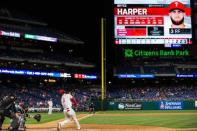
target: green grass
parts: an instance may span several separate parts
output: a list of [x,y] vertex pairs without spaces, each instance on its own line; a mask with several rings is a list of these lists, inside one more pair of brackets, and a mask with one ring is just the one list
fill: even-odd
[[[35,119],[31,118],[27,118],[27,119],[26,123],[29,124],[39,124],[48,122],[57,120],[65,118],[64,117],[64,116],[62,112],[58,113],[54,113],[51,115],[46,114],[48,113],[40,113],[42,117],[41,121],[39,122],[38,123]],[[10,122],[10,119],[8,118],[6,118],[4,123],[7,124],[11,123]],[[77,111],[77,115],[81,114],[82,113],[84,114],[85,112],[80,112],[78,113]],[[28,113],[34,115],[37,113]]]
[[[197,128],[197,111],[193,110],[191,111],[122,111],[115,111],[99,112],[99,114],[106,114],[104,113],[111,114],[117,114],[123,113],[121,114],[130,113],[138,114],[143,113],[166,113],[166,115],[158,115],[146,116],[140,115],[142,116],[108,116],[95,116],[84,119],[80,121],[80,123],[85,124],[104,124],[123,125],[133,125],[152,126],[156,126],[172,128]],[[173,113],[182,113],[196,113],[194,114],[188,114],[180,115],[182,114],[173,115]],[[172,112],[172,114],[169,113]]]
[[[103,116],[96,115],[87,118],[80,121],[81,124],[104,124],[123,125],[133,125],[152,126],[156,126],[172,128],[197,128],[197,110],[166,110],[168,111],[162,110],[152,110],[144,111],[140,110],[132,111],[134,110],[130,111],[107,111],[97,112],[97,114],[108,114],[107,116],[101,115]],[[62,112],[60,113],[54,113],[51,115],[46,114],[48,113],[39,113],[43,116],[41,122],[37,122],[33,119],[29,119],[27,120],[27,124],[37,124],[44,123],[64,118],[64,116]],[[141,114],[142,113],[146,115],[134,116],[124,116],[124,114]],[[155,113],[165,113],[165,115],[158,115],[160,114],[154,115],[149,115]],[[173,115],[176,113],[195,113],[193,114],[185,114],[183,115],[179,114]],[[112,116],[115,114],[123,114],[122,116]],[[9,119],[7,117],[5,123],[7,124],[9,123]],[[87,113],[88,112],[80,112],[76,115]],[[109,115],[112,114],[111,116]]]
[[101,114],[125,114],[132,113],[133,115],[133,113],[137,114],[146,113],[197,113],[197,110],[124,110],[126,111],[122,110],[116,110],[114,111],[100,111],[96,113]]

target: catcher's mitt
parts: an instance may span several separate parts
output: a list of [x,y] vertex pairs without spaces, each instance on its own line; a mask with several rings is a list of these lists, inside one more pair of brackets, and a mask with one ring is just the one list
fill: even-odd
[[36,114],[33,118],[38,122],[40,122],[41,118],[41,115],[40,114]]

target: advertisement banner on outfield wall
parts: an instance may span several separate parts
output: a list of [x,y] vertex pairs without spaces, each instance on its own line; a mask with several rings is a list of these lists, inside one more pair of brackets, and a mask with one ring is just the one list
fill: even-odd
[[142,103],[136,102],[122,102],[124,103],[119,103],[118,105],[118,109],[121,110],[141,110],[142,108]]
[[159,104],[159,109],[164,110],[182,110],[183,108],[183,102],[181,101],[160,101]]
[[197,99],[195,102],[195,108],[197,108]]

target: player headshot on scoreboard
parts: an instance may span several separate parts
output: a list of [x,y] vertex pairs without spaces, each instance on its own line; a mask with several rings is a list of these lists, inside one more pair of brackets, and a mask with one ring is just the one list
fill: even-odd
[[170,3],[169,8],[169,14],[171,21],[171,28],[190,28],[187,24],[186,25],[184,21],[185,19],[186,14],[185,11],[185,5],[182,3],[178,1],[174,1]]

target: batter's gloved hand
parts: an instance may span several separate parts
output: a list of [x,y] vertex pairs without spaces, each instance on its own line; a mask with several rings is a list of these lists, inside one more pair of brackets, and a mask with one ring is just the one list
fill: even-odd
[[75,98],[73,96],[71,99],[72,105],[76,108],[78,104]]
[[33,118],[38,122],[40,122],[41,118],[41,115],[40,114],[36,114]]

